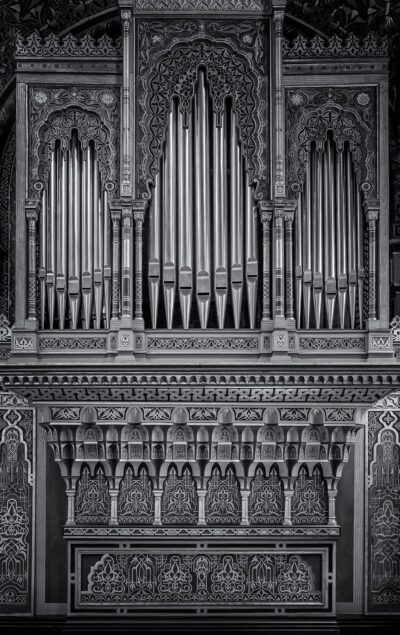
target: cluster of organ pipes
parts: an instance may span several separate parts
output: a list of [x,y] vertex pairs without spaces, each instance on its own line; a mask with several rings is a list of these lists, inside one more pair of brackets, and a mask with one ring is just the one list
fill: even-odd
[[[149,259],[148,263],[151,321],[153,329],[160,325],[160,305],[163,300],[167,329],[182,325],[185,330],[193,323],[199,322],[201,328],[216,326],[221,329],[226,326],[228,307],[232,306],[233,324],[236,329],[244,325],[254,329],[256,318],[258,279],[257,238],[257,219],[252,187],[245,172],[245,161],[239,138],[236,115],[231,103],[227,99],[223,115],[219,117],[213,111],[205,71],[200,69],[191,111],[184,119],[178,99],[174,99],[171,107],[164,150],[152,195],[150,214]],[[216,324],[210,324],[210,307],[216,315]],[[175,308],[177,300],[179,296],[180,318]],[[197,306],[197,319],[193,317]]]
[[299,194],[296,227],[296,315],[298,328],[350,328],[363,328],[364,264],[364,223],[360,190],[357,183],[349,144],[345,143],[339,148],[330,132],[324,145],[318,148],[314,141],[309,150],[308,168],[303,189]]
[[108,328],[110,319],[111,277],[110,232],[107,196],[107,191],[102,187],[96,149],[91,141],[84,148],[79,139],[77,130],[73,130],[70,142],[66,147],[58,140],[51,155],[48,188],[43,189],[40,234],[39,265],[41,328]]

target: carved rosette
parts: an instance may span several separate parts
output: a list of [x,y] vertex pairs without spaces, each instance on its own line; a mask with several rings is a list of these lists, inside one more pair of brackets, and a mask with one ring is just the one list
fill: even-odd
[[267,198],[267,183],[266,124],[268,120],[267,105],[267,83],[263,41],[265,24],[261,21],[234,23],[207,22],[191,20],[183,22],[162,23],[155,21],[141,21],[138,28],[139,51],[138,72],[138,171],[139,195],[146,197],[158,171],[161,154],[166,132],[168,115],[173,97],[179,96],[183,117],[189,112],[199,67],[206,67],[213,108],[217,115],[222,114],[226,97],[231,97],[237,114],[238,124],[246,162],[246,169],[252,182],[256,184],[256,197]]
[[56,140],[60,140],[62,148],[67,148],[73,129],[77,129],[83,148],[91,141],[94,142],[98,155],[101,179],[111,198],[117,197],[119,190],[119,132],[120,90],[114,87],[94,88],[87,87],[55,88],[32,87],[29,94],[30,118],[30,142],[29,189],[31,198],[38,198],[43,186],[47,185],[50,166],[50,157]]
[[307,168],[309,150],[311,142],[315,142],[318,149],[323,147],[329,131],[332,131],[334,139],[340,150],[346,141],[350,144],[357,180],[367,200],[377,198],[377,187],[376,92],[374,88],[365,86],[356,88],[302,88],[290,89],[286,91],[287,114],[287,145],[288,193],[291,198],[295,198],[302,189]]

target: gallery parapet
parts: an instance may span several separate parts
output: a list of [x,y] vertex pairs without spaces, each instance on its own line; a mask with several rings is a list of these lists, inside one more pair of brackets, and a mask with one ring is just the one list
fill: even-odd
[[360,39],[354,33],[350,34],[347,38],[343,39],[336,35],[329,38],[324,38],[318,35],[309,40],[305,36],[299,35],[291,42],[286,37],[283,42],[283,57],[287,59],[293,59],[318,58],[325,57],[329,58],[358,57],[384,57],[388,55],[389,51],[389,42],[386,36],[381,37],[374,32],[370,32],[364,39]]
[[65,37],[59,37],[52,33],[42,38],[39,32],[35,31],[25,38],[18,31],[16,39],[16,58],[57,57],[65,58],[88,57],[116,57],[120,58],[122,54],[121,39],[114,41],[108,36],[104,34],[97,40],[89,34],[85,35],[80,39],[68,33]]

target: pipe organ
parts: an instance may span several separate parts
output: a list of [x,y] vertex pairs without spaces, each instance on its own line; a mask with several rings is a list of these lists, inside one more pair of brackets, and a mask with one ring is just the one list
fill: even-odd
[[39,247],[40,313],[40,325],[42,329],[108,329],[110,324],[111,287],[110,282],[110,222],[107,191],[102,185],[97,151],[93,142],[83,145],[75,128],[68,143],[63,145],[58,139],[50,156],[49,178],[42,192]]
[[[390,613],[400,610],[397,563],[391,558],[399,544],[399,394],[393,393],[400,384],[389,324],[388,90],[385,45],[381,38],[284,39],[304,27],[304,21],[291,19],[282,0],[120,0],[115,3],[80,3],[79,15],[90,10],[90,22],[80,21],[68,34],[16,36],[15,324],[8,328],[0,314],[0,545],[0,611],[67,615],[66,631],[84,631],[90,620],[128,629],[168,624],[174,632],[192,624],[278,631],[293,630],[338,635],[337,614]],[[14,213],[3,187],[14,167],[9,151],[0,153],[0,222]],[[91,33],[116,33],[116,40],[82,33],[86,26]],[[0,138],[4,129],[0,103]],[[7,526],[17,527],[18,541]]]
[[238,329],[244,326],[254,329],[256,325],[259,269],[258,260],[258,240],[259,224],[253,186],[246,172],[246,161],[242,148],[235,110],[231,99],[226,99],[223,112],[218,117],[213,107],[205,68],[199,68],[189,116],[183,117],[179,99],[174,99],[171,105],[163,151],[151,198],[149,238],[149,291],[152,329],[163,326],[168,328],[198,326],[202,329],[209,327],[224,329],[228,325]]
[[351,150],[348,143],[339,148],[330,132],[326,141],[318,146],[312,142],[308,153],[304,187],[298,196],[296,222],[296,315],[298,327],[308,329],[362,329],[364,324],[365,230],[364,216],[362,208],[362,193],[355,174]]

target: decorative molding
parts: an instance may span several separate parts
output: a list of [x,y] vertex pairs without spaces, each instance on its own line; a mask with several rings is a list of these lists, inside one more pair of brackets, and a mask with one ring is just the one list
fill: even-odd
[[298,88],[286,90],[287,142],[287,155],[289,194],[291,198],[296,197],[303,186],[306,173],[309,150],[311,141],[317,143],[317,149],[324,146],[328,131],[332,131],[334,139],[340,149],[347,140],[350,145],[358,184],[361,188],[366,200],[374,200],[377,196],[377,159],[376,116],[377,108],[375,87],[360,86],[353,88]]
[[267,82],[262,34],[264,27],[263,22],[252,22],[236,24],[196,21],[163,23],[142,21],[139,26],[139,71],[138,94],[138,163],[139,195],[146,197],[150,194],[149,184],[154,182],[158,169],[167,127],[168,115],[173,97],[178,96],[184,120],[188,115],[200,65],[207,67],[207,78],[217,119],[222,114],[226,97],[231,96],[237,116],[238,126],[249,178],[256,186],[256,198],[266,199],[268,178],[266,146],[268,117],[266,96]]
[[45,57],[66,58],[72,57],[74,60],[78,57],[116,57],[120,58],[122,55],[121,40],[114,43],[110,37],[104,34],[97,40],[87,33],[79,39],[70,33],[63,37],[59,37],[52,32],[42,38],[39,32],[35,31],[25,38],[18,32],[16,38],[16,58],[41,58]]
[[229,352],[242,351],[251,351],[258,352],[259,346],[259,338],[251,336],[185,336],[172,336],[147,336],[147,349],[149,352],[160,351],[187,351],[189,352],[196,351],[218,352],[223,351]]
[[164,11],[171,12],[183,12],[188,13],[193,12],[197,14],[199,12],[212,12],[223,11],[231,13],[261,13],[266,12],[270,4],[270,0],[134,0],[134,7],[136,11],[151,12],[160,12]]
[[52,88],[48,87],[32,87],[29,91],[30,113],[30,140],[29,189],[31,198],[38,198],[43,187],[47,187],[51,154],[56,140],[60,140],[62,149],[66,149],[69,143],[72,129],[76,128],[83,147],[87,146],[90,140],[94,142],[98,155],[100,172],[103,185],[111,198],[118,197],[119,171],[119,138],[120,92],[119,88],[109,87],[101,88],[77,87]]
[[58,335],[60,336],[40,336],[39,341],[39,348],[40,352],[44,352],[51,351],[55,352],[62,351],[106,351],[107,347],[107,337],[95,336],[84,336],[80,337],[76,336]]
[[400,343],[400,316],[396,315],[390,323],[391,331],[392,333],[393,343]]
[[86,526],[64,526],[64,535],[66,539],[76,538],[81,539],[131,537],[142,536],[151,538],[172,537],[279,537],[293,537],[297,538],[308,537],[338,537],[340,533],[340,526],[282,526],[212,526],[178,527],[170,526],[166,527],[156,526]]
[[362,41],[354,33],[350,33],[347,37],[343,39],[337,35],[327,38],[317,35],[309,40],[300,34],[291,42],[286,38],[283,39],[283,56],[286,61],[292,59],[296,61],[300,59],[319,58],[338,58],[388,56],[389,52],[389,41],[387,36],[380,36],[371,30]]
[[0,342],[11,342],[11,332],[10,323],[6,316],[4,314],[0,314]]
[[299,336],[299,346],[301,350],[311,350],[315,351],[322,350],[350,350],[359,349],[363,351],[365,350],[365,336],[347,337],[323,336]]

